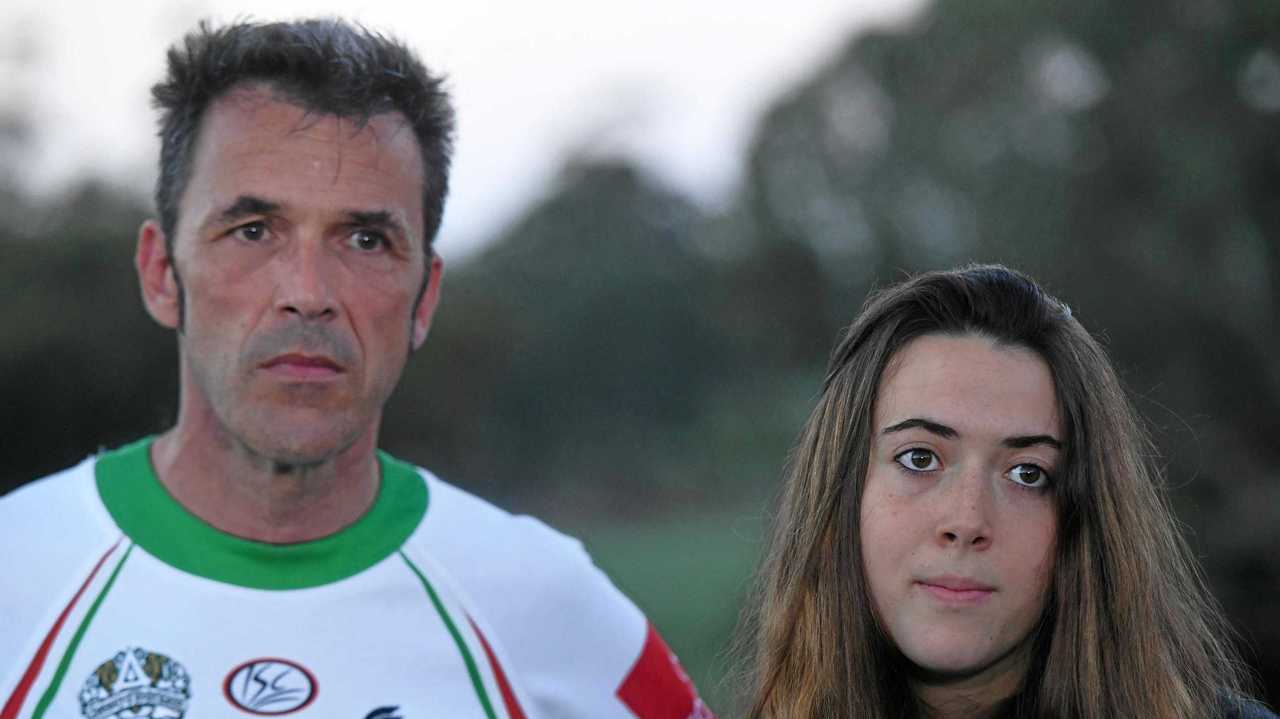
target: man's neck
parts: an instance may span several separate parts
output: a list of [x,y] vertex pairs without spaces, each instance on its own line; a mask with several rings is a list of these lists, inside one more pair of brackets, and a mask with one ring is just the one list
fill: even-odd
[[329,459],[308,465],[287,465],[257,454],[238,440],[216,432],[179,425],[159,437],[151,447],[151,462],[161,483],[181,505],[207,523],[224,532],[247,539],[277,544],[304,542],[331,535],[355,522],[371,507],[377,495],[380,480],[375,451],[376,432],[370,432]]

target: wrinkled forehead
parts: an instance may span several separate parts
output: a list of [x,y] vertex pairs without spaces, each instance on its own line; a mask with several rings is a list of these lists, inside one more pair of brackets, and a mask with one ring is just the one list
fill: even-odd
[[201,119],[195,146],[197,157],[212,144],[275,135],[282,141],[303,139],[335,146],[357,149],[366,146],[384,150],[389,156],[401,158],[417,177],[423,177],[420,148],[408,119],[397,110],[353,114],[341,114],[316,107],[272,83],[249,81],[234,86],[210,102]]
[[424,173],[417,140],[403,115],[396,113],[377,114],[364,120],[319,113],[289,102],[262,85],[245,85],[212,102],[202,121],[191,164],[191,174],[181,200],[180,226],[195,227],[207,213],[245,196],[276,206],[384,213],[403,217],[404,225],[417,235],[422,233]]

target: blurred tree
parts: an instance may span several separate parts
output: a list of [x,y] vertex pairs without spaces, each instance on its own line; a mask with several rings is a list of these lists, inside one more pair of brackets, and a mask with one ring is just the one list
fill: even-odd
[[553,513],[568,498],[577,510],[640,512],[668,511],[670,503],[694,499],[701,505],[714,487],[702,473],[710,464],[697,429],[739,368],[755,360],[736,352],[720,316],[731,299],[717,283],[717,270],[693,242],[705,219],[686,201],[656,187],[631,168],[609,163],[570,163],[553,194],[500,237],[481,257],[446,277],[446,297],[433,338],[409,372],[406,389],[389,405],[386,444],[425,456],[431,465],[479,484],[493,483],[492,493],[515,494],[535,503],[541,497]]
[[25,208],[27,218],[35,217],[33,238],[10,234],[10,223],[0,223],[0,243],[6,259],[0,265],[0,283],[10,310],[0,314],[0,333],[6,349],[0,356],[0,397],[4,397],[4,411],[0,413],[0,492],[21,481],[73,464],[99,447],[116,445],[145,432],[159,431],[176,405],[176,363],[173,338],[145,316],[133,277],[131,254],[133,232],[145,213],[136,200],[104,186],[86,182],[49,206]]

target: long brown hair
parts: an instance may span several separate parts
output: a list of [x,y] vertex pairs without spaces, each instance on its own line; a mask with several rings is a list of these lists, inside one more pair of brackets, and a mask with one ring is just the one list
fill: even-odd
[[988,265],[920,275],[871,296],[832,354],[822,392],[793,452],[768,554],[761,569],[759,587],[743,623],[747,658],[747,717],[770,719],[921,716],[921,707],[907,684],[905,661],[879,629],[862,567],[858,520],[870,449],[871,417],[881,376],[892,357],[912,339],[928,334],[974,334],[1037,352],[1050,368],[1066,438],[1064,461],[1054,487],[1058,537],[1051,591],[1033,639],[1033,659],[1020,689],[1006,706],[1006,713],[1020,717],[1184,719],[1215,716],[1224,697],[1240,696],[1242,673],[1227,627],[1176,524],[1158,471],[1151,465],[1154,452],[1104,352],[1066,307],[1026,276],[1003,267]]

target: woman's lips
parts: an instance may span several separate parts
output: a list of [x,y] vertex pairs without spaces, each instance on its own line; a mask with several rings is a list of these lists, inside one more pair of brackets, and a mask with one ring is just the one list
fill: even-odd
[[948,576],[919,580],[916,583],[932,596],[945,602],[954,603],[972,603],[981,602],[996,592],[995,588],[989,585],[968,578]]

